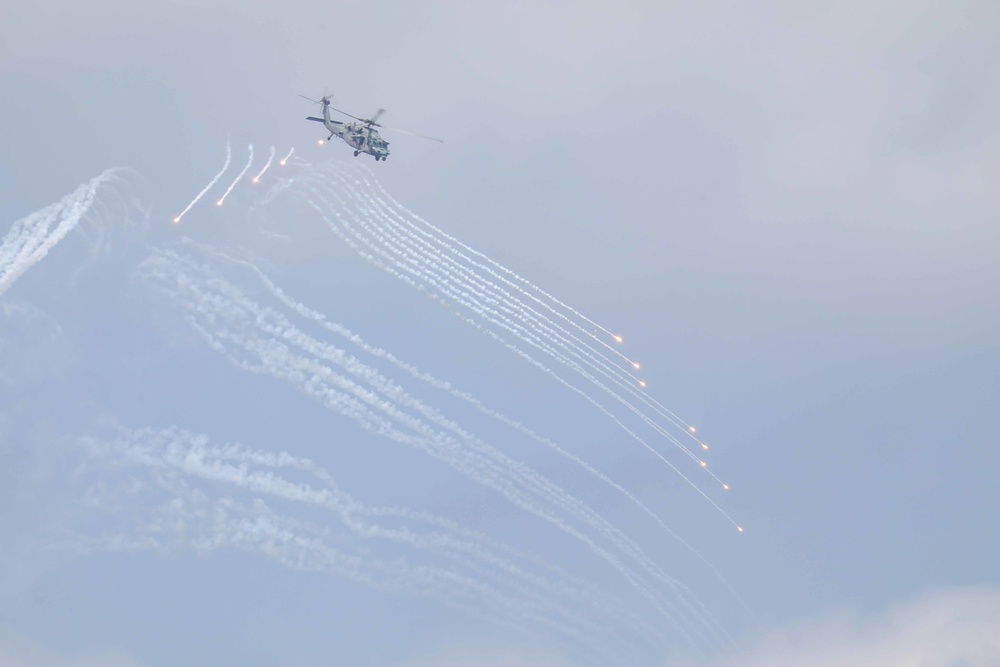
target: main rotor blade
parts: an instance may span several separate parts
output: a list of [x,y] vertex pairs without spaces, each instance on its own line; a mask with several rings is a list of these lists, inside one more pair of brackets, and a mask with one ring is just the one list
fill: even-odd
[[334,111],[336,111],[342,114],[355,119],[362,122],[367,122],[367,120],[353,115],[343,111],[330,106],[329,108]]
[[385,113],[386,110],[382,108],[379,108],[369,121],[372,124],[378,126],[377,120],[381,115]]
[[383,127],[384,130],[386,130],[414,136],[441,143],[445,142],[441,139],[409,131],[396,128]]
[[312,102],[316,104],[321,104],[321,102],[316,100],[314,100],[303,95],[299,94],[299,96]]

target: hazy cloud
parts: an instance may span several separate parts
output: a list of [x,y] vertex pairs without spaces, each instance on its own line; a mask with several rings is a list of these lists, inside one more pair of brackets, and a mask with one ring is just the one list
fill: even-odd
[[1000,590],[990,587],[972,587],[935,592],[913,601],[892,607],[880,615],[866,616],[855,613],[843,613],[823,620],[805,622],[770,633],[754,646],[722,659],[706,662],[681,663],[689,666],[710,667],[773,667],[777,665],[806,665],[813,667],[996,667],[1000,662]]

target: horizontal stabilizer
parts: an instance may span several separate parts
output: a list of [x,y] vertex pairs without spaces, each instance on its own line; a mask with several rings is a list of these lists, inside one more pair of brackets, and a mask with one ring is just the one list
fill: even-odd
[[[323,118],[313,117],[307,117],[306,120],[314,121],[323,123],[325,122]],[[330,120],[330,124],[339,125],[344,124],[340,121]]]

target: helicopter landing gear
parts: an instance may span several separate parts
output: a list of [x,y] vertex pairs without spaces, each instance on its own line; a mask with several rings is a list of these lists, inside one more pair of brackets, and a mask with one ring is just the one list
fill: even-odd
[[359,154],[359,151],[357,150],[354,151],[354,155],[356,158]]

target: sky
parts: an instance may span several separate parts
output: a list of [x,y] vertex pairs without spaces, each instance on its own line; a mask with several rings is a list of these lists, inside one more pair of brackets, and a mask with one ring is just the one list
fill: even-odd
[[[20,667],[196,664],[513,665],[991,665],[1000,662],[998,516],[1000,334],[1000,133],[1000,8],[993,2],[698,3],[522,2],[49,2],[11,1],[0,14],[0,476],[0,664]],[[443,145],[386,130],[392,156],[376,164],[303,120],[326,91],[337,108],[365,117],[384,107],[383,124],[441,138]],[[611,392],[588,354],[635,376]],[[251,184],[273,149],[295,157]],[[230,168],[177,225],[171,222],[224,166]],[[646,395],[682,420],[662,433],[641,415],[667,423]],[[214,204],[247,162],[251,144],[254,162],[221,207]]]

